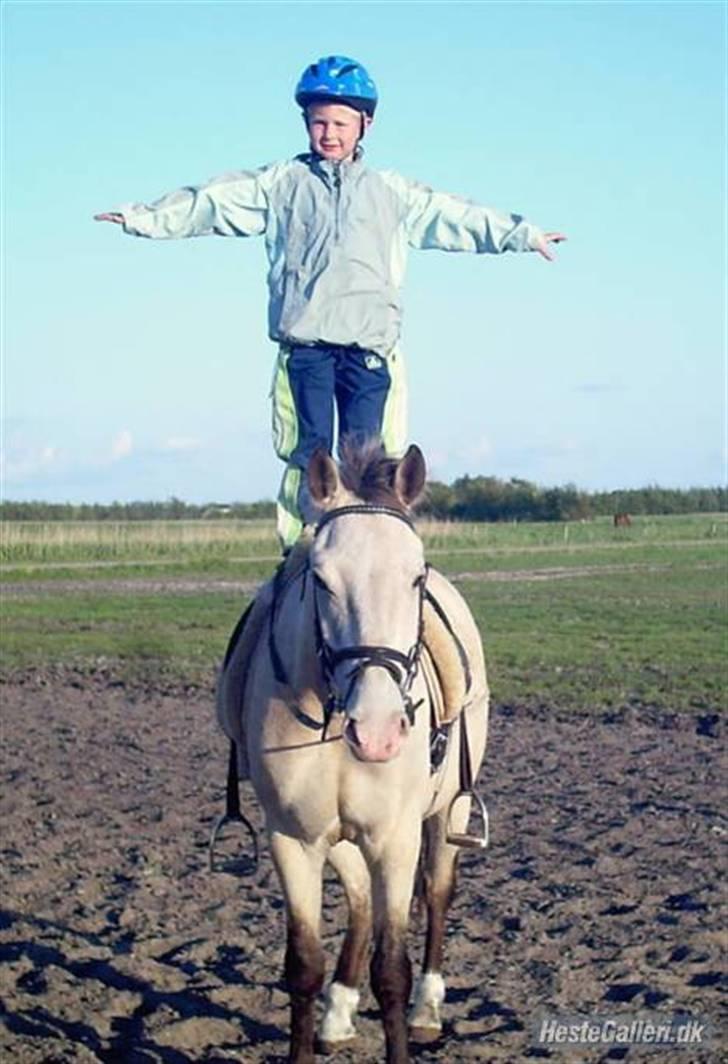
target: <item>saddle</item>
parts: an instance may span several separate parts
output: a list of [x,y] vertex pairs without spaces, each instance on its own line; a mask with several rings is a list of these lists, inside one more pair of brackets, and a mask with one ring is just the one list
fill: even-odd
[[[421,663],[430,696],[431,725],[434,732],[446,728],[459,716],[465,706],[483,692],[473,691],[473,675],[482,675],[482,670],[474,667],[482,662],[483,653],[480,636],[465,601],[453,585],[437,570],[429,567],[423,605],[423,648]],[[275,601],[301,576],[307,565],[310,537],[301,540],[280,566],[274,577],[261,587],[256,597],[243,614],[232,634],[218,679],[217,692],[217,714],[220,725],[237,750],[239,778],[244,779],[249,776],[241,708],[252,656],[267,628]]]

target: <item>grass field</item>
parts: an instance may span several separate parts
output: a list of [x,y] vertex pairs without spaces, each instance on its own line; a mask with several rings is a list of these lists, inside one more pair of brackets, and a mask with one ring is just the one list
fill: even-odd
[[[494,698],[499,702],[546,703],[566,708],[596,708],[640,703],[707,712],[724,708],[728,686],[728,632],[725,625],[728,594],[728,520],[725,515],[635,518],[631,528],[615,530],[607,519],[574,524],[422,524],[420,528],[431,563],[454,577],[472,607],[483,634]],[[129,682],[210,683],[230,632],[256,584],[271,573],[278,554],[270,522],[210,521],[5,523],[0,538],[2,618],[0,669],[4,676],[59,665],[90,671],[101,668]]]

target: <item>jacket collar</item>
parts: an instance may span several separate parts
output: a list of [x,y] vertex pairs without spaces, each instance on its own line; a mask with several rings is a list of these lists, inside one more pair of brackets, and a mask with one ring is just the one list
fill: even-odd
[[303,153],[296,158],[307,165],[313,173],[322,178],[329,187],[333,185],[337,173],[340,181],[346,181],[363,166],[363,148],[358,144],[352,159],[340,162],[325,159],[312,152]]

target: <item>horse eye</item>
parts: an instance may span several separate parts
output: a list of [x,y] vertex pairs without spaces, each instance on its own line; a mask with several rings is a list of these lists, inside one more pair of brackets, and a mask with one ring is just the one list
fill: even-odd
[[412,586],[416,588],[417,587],[422,587],[425,583],[427,576],[427,572],[421,572],[414,580]]

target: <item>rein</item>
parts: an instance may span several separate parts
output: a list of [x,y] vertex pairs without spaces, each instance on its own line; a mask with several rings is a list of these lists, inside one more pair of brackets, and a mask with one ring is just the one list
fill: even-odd
[[[414,723],[415,713],[422,701],[414,703],[410,693],[418,668],[423,643],[426,572],[418,580],[418,613],[417,634],[415,642],[407,653],[388,646],[360,644],[336,649],[331,647],[324,636],[317,586],[313,581],[314,629],[316,651],[326,689],[323,721],[316,720],[297,706],[292,707],[293,716],[306,726],[321,731],[324,740],[332,715],[343,712],[355,684],[367,668],[383,668],[389,673],[400,693],[404,711],[410,724]],[[314,539],[325,526],[342,516],[357,515],[381,515],[395,518],[403,522],[416,534],[414,525],[409,516],[395,508],[381,505],[353,504],[326,512],[317,524],[314,534]],[[274,604],[270,614],[269,637],[269,649],[275,677],[277,681],[290,687],[289,679],[275,640],[275,622],[277,614],[277,605],[285,590],[282,579],[274,588]],[[356,663],[348,675],[348,686],[343,696],[337,687],[334,674],[336,668],[344,661],[352,661]],[[301,599],[305,591],[305,581],[311,570],[308,564],[303,571]]]

